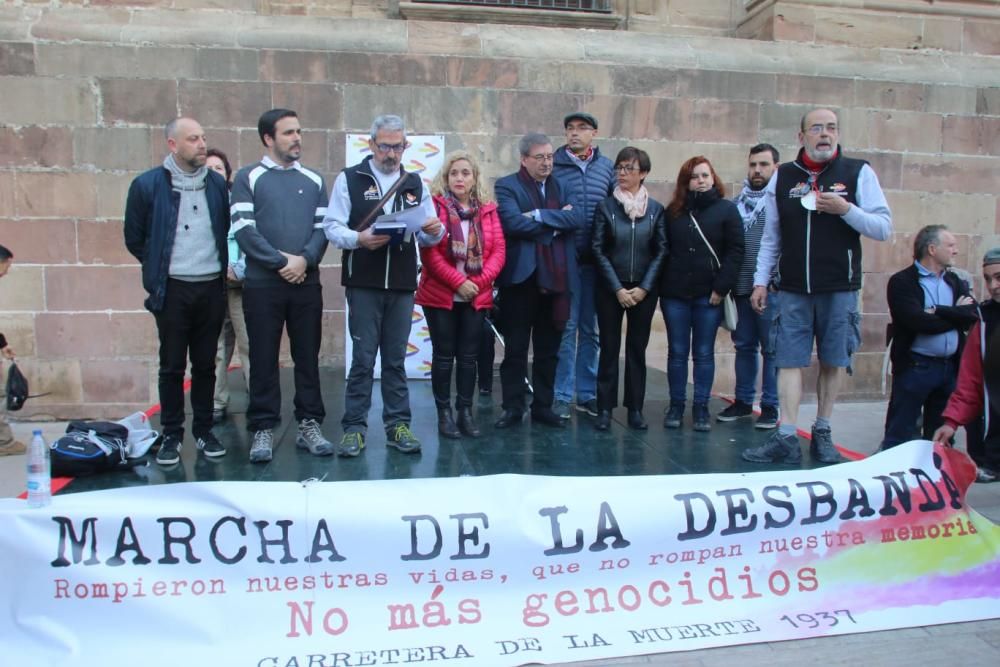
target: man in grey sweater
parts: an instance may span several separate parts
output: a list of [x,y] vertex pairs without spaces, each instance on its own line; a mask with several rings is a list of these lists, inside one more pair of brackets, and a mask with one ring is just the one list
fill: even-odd
[[278,359],[282,331],[287,327],[293,363],[295,387],[294,412],[298,425],[296,445],[318,456],[332,455],[334,448],[319,429],[325,415],[318,369],[323,304],[318,266],[328,245],[321,225],[326,209],[326,190],[322,176],[297,162],[301,152],[301,128],[296,112],[286,109],[273,109],[262,114],[258,124],[259,135],[268,152],[261,161],[243,168],[236,175],[231,198],[231,218],[234,237],[246,258],[243,299],[250,349],[250,400],[247,414],[248,428],[253,434],[249,456],[252,463],[272,460],[273,429],[280,421],[281,400]]

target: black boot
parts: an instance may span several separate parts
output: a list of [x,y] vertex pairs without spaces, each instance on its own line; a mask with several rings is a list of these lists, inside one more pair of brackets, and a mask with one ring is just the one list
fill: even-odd
[[438,407],[438,426],[439,434],[445,438],[456,439],[460,438],[460,433],[453,418],[451,408],[447,407],[442,408]]
[[457,426],[461,434],[470,437],[479,437],[481,433],[469,407],[457,408],[456,414],[457,418]]

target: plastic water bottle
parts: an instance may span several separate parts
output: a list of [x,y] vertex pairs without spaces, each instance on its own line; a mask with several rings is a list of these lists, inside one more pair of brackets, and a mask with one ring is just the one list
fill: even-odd
[[51,477],[49,455],[49,449],[42,435],[41,430],[35,429],[27,455],[27,502],[29,507],[36,508],[47,506],[51,503]]

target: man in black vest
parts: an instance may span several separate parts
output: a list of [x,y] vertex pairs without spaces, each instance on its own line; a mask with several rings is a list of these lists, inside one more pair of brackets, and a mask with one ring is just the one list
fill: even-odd
[[[892,318],[891,329],[892,340],[891,353],[893,370],[892,387],[881,449],[887,449],[918,437],[929,439],[942,423],[942,413],[955,386],[959,360],[967,329],[976,321],[975,303],[969,292],[969,284],[950,269],[958,252],[955,236],[943,225],[929,225],[918,231],[914,241],[914,264],[890,277],[887,287],[887,301]],[[919,434],[916,425],[923,422]]]
[[[337,449],[338,456],[356,457],[365,445],[376,355],[381,351],[382,373],[383,422],[387,435],[387,445],[405,453],[419,452],[421,444],[409,428],[411,417],[405,368],[405,356],[417,284],[417,245],[433,246],[443,238],[444,228],[438,219],[428,192],[418,175],[403,170],[401,160],[407,144],[403,119],[393,115],[383,115],[374,120],[369,141],[371,156],[340,173],[334,184],[323,225],[329,242],[343,250],[342,277],[349,311],[348,322],[353,350],[345,397],[345,411],[342,421],[344,433]],[[377,214],[394,212],[420,206],[426,214],[426,221],[413,239],[408,235],[400,244],[389,244],[390,236],[375,234],[366,220],[391,189],[402,179],[400,185]]]
[[796,429],[802,387],[802,369],[810,365],[814,339],[821,366],[817,381],[818,409],[811,440],[811,455],[821,463],[835,463],[842,460],[834,445],[829,422],[845,368],[850,372],[852,356],[860,344],[860,316],[857,300],[862,278],[861,235],[884,241],[892,235],[891,212],[873,169],[864,161],[843,156],[838,142],[839,130],[837,115],[829,109],[814,109],[802,117],[798,139],[802,147],[795,161],[781,165],[768,184],[765,196],[765,229],[758,257],[751,302],[755,310],[762,313],[767,303],[768,286],[775,264],[780,268],[780,304],[774,321],[775,365],[779,369],[778,388],[782,424],[763,445],[743,451],[744,460],[761,463],[781,462],[796,463],[802,459]]

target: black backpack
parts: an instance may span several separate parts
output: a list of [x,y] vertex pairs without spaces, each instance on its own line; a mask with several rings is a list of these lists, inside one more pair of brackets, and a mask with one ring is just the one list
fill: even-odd
[[111,470],[130,468],[137,464],[127,458],[128,429],[123,425],[114,422],[102,421],[71,421],[67,427],[67,433],[50,445],[50,455],[52,475],[59,477],[72,477],[83,476]]
[[27,379],[19,369],[16,363],[11,362],[6,381],[6,402],[7,410],[12,411],[20,410],[29,396],[29,388]]

